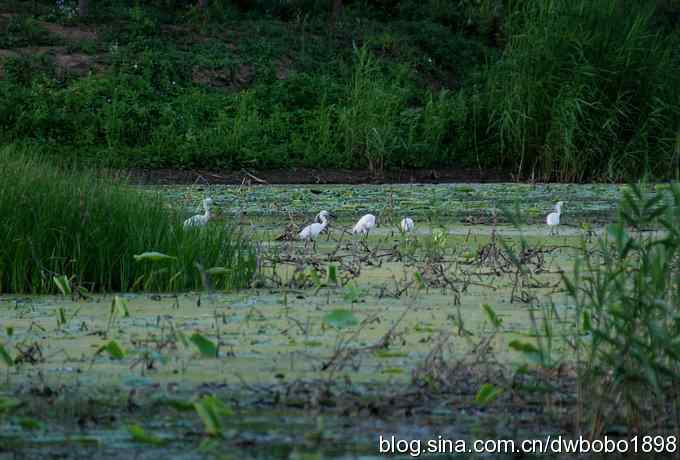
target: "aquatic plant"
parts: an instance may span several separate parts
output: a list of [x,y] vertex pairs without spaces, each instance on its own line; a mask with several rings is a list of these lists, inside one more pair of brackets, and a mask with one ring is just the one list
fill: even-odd
[[[572,344],[576,353],[580,383],[578,394],[582,427],[593,436],[599,436],[612,424],[620,423],[630,432],[646,432],[668,423],[680,426],[679,393],[677,383],[680,378],[680,262],[680,185],[674,183],[667,193],[647,195],[637,185],[631,185],[625,192],[616,222],[608,226],[607,233],[597,239],[594,251],[584,251],[571,273],[563,277],[565,288],[575,308],[576,331]],[[648,228],[657,228],[657,232],[649,232]]]

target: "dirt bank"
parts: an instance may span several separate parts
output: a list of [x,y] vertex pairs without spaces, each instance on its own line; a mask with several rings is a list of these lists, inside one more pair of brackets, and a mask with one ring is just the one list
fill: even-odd
[[365,170],[290,168],[286,169],[260,171],[256,170],[211,171],[205,170],[145,169],[135,169],[120,171],[119,174],[127,175],[134,184],[188,184],[199,183],[222,184],[241,184],[245,181],[255,184],[355,184],[398,183],[497,182],[512,181],[511,175],[497,170],[459,169],[444,169],[396,170],[386,172],[379,177]]

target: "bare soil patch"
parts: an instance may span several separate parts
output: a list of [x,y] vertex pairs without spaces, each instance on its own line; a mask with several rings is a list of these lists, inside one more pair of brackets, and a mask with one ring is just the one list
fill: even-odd
[[49,22],[41,22],[38,23],[51,34],[57,37],[70,42],[79,42],[85,40],[96,40],[97,36],[97,31],[93,28],[87,28],[86,26],[80,25],[76,27],[69,27]]
[[194,68],[192,75],[192,82],[216,88],[231,88],[238,89],[243,88],[250,84],[254,77],[254,70],[250,65],[240,64],[236,70],[232,71],[228,71],[216,69],[204,69]]
[[92,69],[99,71],[103,70],[104,66],[96,62],[96,56],[88,55],[80,53],[64,54],[58,54],[55,55],[55,65],[64,72],[67,73],[82,76],[86,75]]
[[26,47],[11,49],[0,49],[0,77],[2,74],[2,60],[10,58],[25,58],[47,54],[53,57],[54,64],[61,73],[66,73],[81,76],[86,75],[92,69],[99,71],[104,70],[104,65],[99,62],[100,55],[91,55],[80,53],[69,53],[67,47],[57,47],[41,46],[39,47]]

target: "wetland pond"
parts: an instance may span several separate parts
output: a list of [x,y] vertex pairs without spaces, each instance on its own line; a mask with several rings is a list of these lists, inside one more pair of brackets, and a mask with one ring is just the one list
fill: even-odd
[[[16,363],[10,367],[0,365],[0,458],[84,458],[365,459],[385,458],[378,452],[378,435],[409,439],[532,439],[565,431],[573,407],[572,376],[567,366],[553,369],[566,375],[563,391],[559,378],[548,408],[545,395],[507,395],[507,371],[532,366],[532,356],[518,344],[549,340],[550,362],[568,362],[570,352],[564,337],[571,332],[571,310],[561,287],[561,271],[571,271],[581,240],[587,241],[612,220],[622,187],[610,185],[414,184],[374,186],[161,186],[144,188],[162,193],[182,214],[193,214],[204,195],[213,197],[218,217],[211,225],[235,223],[256,243],[261,268],[251,288],[235,292],[129,293],[86,295],[84,299],[61,296],[0,296],[0,341]],[[338,216],[313,247],[285,238],[325,208]],[[379,227],[366,238],[351,237],[346,230],[367,211],[377,215]],[[543,221],[557,200],[566,202],[558,235],[550,235]],[[396,225],[404,215],[416,220],[416,232],[403,236]],[[530,274],[519,271],[507,251],[517,251]],[[536,324],[550,324],[550,335],[542,337]],[[518,213],[514,225],[506,218],[505,207]],[[484,383],[491,394],[479,396]]]

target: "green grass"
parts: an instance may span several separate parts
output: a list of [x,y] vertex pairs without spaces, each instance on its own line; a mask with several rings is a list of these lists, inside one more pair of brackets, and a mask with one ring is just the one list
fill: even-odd
[[[86,171],[58,168],[28,150],[11,146],[0,149],[0,216],[0,293],[46,293],[58,291],[53,277],[67,276],[73,286],[84,287],[91,291],[122,291],[137,290],[168,291],[203,288],[205,282],[195,263],[199,263],[205,270],[215,267],[226,267],[229,272],[212,276],[211,286],[224,289],[244,287],[248,284],[255,268],[254,254],[244,240],[231,228],[220,222],[211,223],[207,229],[184,231],[182,227],[183,218],[156,194],[134,190]],[[175,258],[164,262],[135,261],[133,256],[146,251],[157,251]]]
[[[572,273],[562,279],[575,310],[574,318],[577,329],[573,345],[576,355],[581,358],[578,371],[581,382],[581,414],[588,422],[583,425],[593,438],[602,434],[605,421],[626,426],[629,432],[650,430],[658,421],[649,422],[648,414],[665,413],[667,419],[678,423],[678,393],[675,388],[680,377],[680,298],[678,294],[678,263],[680,251],[679,225],[680,187],[676,182],[668,189],[650,196],[634,184],[628,187],[620,203],[617,219],[608,226],[606,234],[598,238],[594,250],[585,252],[578,258]],[[641,231],[657,227],[663,237]]]
[[568,2],[552,0],[543,2],[519,2],[508,17],[509,44],[504,58],[486,70],[483,92],[490,130],[503,163],[519,172],[533,174],[541,179],[582,180],[592,176],[613,180],[640,176],[643,172],[658,177],[677,176],[680,156],[680,57],[677,52],[680,37],[678,33],[665,34],[655,23],[659,15],[653,2],[607,0],[595,2],[584,0]]
[[[235,168],[252,167],[264,169],[302,166],[324,168],[368,168],[378,173],[390,168],[495,167],[544,180],[621,180],[646,174],[660,178],[678,177],[680,152],[680,66],[678,25],[672,21],[679,8],[668,2],[573,1],[517,2],[458,0],[347,2],[344,16],[332,32],[327,25],[327,2],[250,1],[243,11],[230,2],[213,1],[206,16],[187,6],[132,5],[121,1],[99,1],[94,16],[85,20],[54,13],[53,3],[41,2],[29,12],[0,22],[5,47],[64,46],[97,59],[101,69],[83,76],[63,75],[51,55],[5,58],[0,86],[0,143],[30,142],[62,158],[115,167]],[[85,28],[96,24],[97,39],[70,40],[46,33],[46,22]],[[0,0],[9,11],[19,11],[15,2]]]

